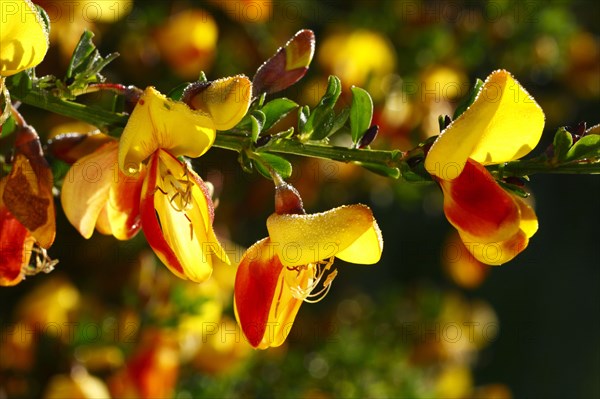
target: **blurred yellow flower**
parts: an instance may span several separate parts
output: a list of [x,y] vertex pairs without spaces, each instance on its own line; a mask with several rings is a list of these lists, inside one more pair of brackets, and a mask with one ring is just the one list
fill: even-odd
[[383,79],[389,74],[396,70],[396,56],[395,51],[388,39],[378,32],[363,30],[358,30],[351,33],[336,33],[325,37],[318,51],[318,60],[322,67],[326,69],[328,73],[336,75],[340,78],[345,88],[354,85],[362,87],[369,91],[375,100],[382,98],[385,94],[382,88]]
[[54,375],[50,380],[47,385],[43,395],[43,399],[109,399],[111,396],[106,385],[103,381],[96,377],[89,375],[85,369],[80,367],[72,371],[70,375]]
[[212,16],[204,10],[196,9],[188,9],[172,16],[154,34],[155,42],[161,55],[177,75],[184,79],[196,80],[199,76],[201,71],[209,71],[214,59],[218,34],[218,28]]
[[269,20],[272,16],[273,0],[229,0],[225,1],[221,0],[210,0],[211,3],[223,9],[230,18],[238,22],[247,23],[260,23]]
[[199,350],[195,355],[192,364],[201,371],[208,374],[219,375],[231,373],[238,369],[243,363],[252,353],[252,348],[242,336],[241,330],[234,320],[228,317],[224,317],[217,323],[211,325],[212,328],[203,335],[203,342]]
[[[60,0],[39,0],[35,1],[47,12],[51,24],[50,35],[50,40],[53,46],[57,45],[64,61],[68,61],[79,40],[83,31],[88,30],[99,33],[96,23],[107,24],[114,23],[128,15],[133,10],[133,0],[113,0],[109,1],[103,0],[99,1],[93,0],[64,1]],[[100,38],[96,37],[95,42],[97,43]]]

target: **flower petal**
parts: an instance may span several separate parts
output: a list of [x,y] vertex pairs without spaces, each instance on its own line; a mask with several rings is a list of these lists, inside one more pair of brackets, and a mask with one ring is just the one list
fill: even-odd
[[536,215],[533,209],[521,198],[513,195],[515,201],[519,207],[521,217],[520,220],[520,228],[529,239],[537,232],[538,228],[538,220]]
[[[10,286],[15,285],[23,279],[23,275],[22,271],[23,267],[29,264],[33,244],[35,240],[31,236],[29,232],[10,212],[5,206],[0,195],[0,286]],[[0,180],[0,194],[5,190],[6,178]]]
[[484,164],[496,164],[520,158],[530,152],[538,143],[544,127],[544,115],[542,109],[517,81],[506,70],[498,70],[489,75],[473,104],[443,131],[430,149],[425,162],[425,167],[429,173],[445,180],[451,180],[460,175],[468,157]]
[[[159,150],[152,156],[142,190],[142,200],[141,204],[142,224],[147,240],[160,259],[179,277],[197,282],[202,282],[208,279],[212,272],[213,255],[226,256],[214,234],[212,226],[212,202],[201,186],[201,180],[174,157],[165,151]],[[179,191],[174,189],[176,185],[180,185]]]
[[[284,267],[275,253],[269,238],[265,238],[248,249],[240,262],[236,276],[234,295],[234,305],[236,318],[249,342],[253,347],[261,349],[279,346],[284,342],[290,330],[303,299],[295,298],[284,280]],[[303,276],[302,283],[306,286],[308,282],[302,270]]]
[[460,232],[461,236],[468,235],[470,239],[478,242],[483,239],[487,242],[493,242],[502,241],[514,236],[519,229],[520,219],[519,207],[512,196],[500,187],[485,167],[474,161],[469,159],[463,171],[459,177],[451,181],[439,180],[440,185],[444,193],[444,211],[449,222]]
[[114,173],[109,170],[115,166],[118,143],[114,141],[105,145],[98,150],[82,158],[73,165],[65,177],[61,191],[61,201],[62,207],[68,220],[80,233],[86,239],[91,237],[99,215],[108,200],[110,187],[114,179]]
[[380,257],[383,244],[379,229],[370,209],[364,205],[359,204],[339,207],[322,213],[306,215],[292,214],[272,214],[267,221],[267,226],[272,244],[281,261],[284,266],[290,266],[303,265],[316,262],[334,256],[340,256],[349,262],[369,264],[376,263]]
[[192,109],[201,111],[207,113],[212,119],[215,128],[219,130],[226,130],[234,127],[244,116],[248,109],[252,92],[252,85],[248,78],[242,75],[238,75],[208,82],[202,82],[196,85],[192,85],[184,94],[182,100],[189,104]]
[[9,76],[26,69],[34,67],[42,61],[48,49],[48,32],[41,16],[32,2],[28,0],[14,0],[2,4],[2,17],[0,33],[0,76]]
[[[137,176],[128,176],[124,174],[117,167],[117,181],[111,185],[108,200],[104,208],[111,227],[112,235],[119,240],[128,240],[137,234],[141,227],[139,207],[143,180],[146,171],[143,168]],[[116,168],[116,158],[113,167]]]
[[182,156],[199,157],[209,149],[215,138],[215,124],[210,115],[205,111],[194,111],[183,103],[174,101],[167,98],[152,87],[147,87],[134,109],[120,139],[118,159],[120,169],[125,173],[131,173],[140,169],[140,163],[160,148],[167,150],[175,156]]
[[523,230],[519,230],[511,237],[502,241],[496,241],[481,239],[478,240],[463,234],[459,231],[461,238],[467,249],[476,259],[485,264],[490,265],[501,265],[511,260],[515,257],[527,247],[529,239]]
[[7,179],[3,195],[4,204],[16,218],[29,230],[40,246],[47,249],[52,245],[56,234],[54,200],[52,192],[53,182],[52,172],[46,163],[37,163],[33,165],[27,157],[21,153],[17,153],[12,169]]

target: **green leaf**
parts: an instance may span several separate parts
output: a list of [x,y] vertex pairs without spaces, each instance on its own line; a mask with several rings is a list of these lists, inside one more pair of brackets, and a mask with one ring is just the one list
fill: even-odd
[[328,136],[330,131],[332,128],[334,123],[335,113],[332,109],[325,107],[317,107],[310,116],[304,126],[304,134],[311,140],[321,140]]
[[255,153],[256,156],[260,158],[260,160],[255,160],[254,164],[257,170],[260,173],[267,178],[271,179],[270,171],[269,171],[268,167],[270,167],[275,171],[283,178],[285,179],[290,177],[292,173],[292,167],[291,163],[284,158],[280,156],[268,153]]
[[570,148],[565,157],[564,161],[567,162],[584,159],[600,157],[600,135],[594,134],[589,134],[582,137]]
[[310,116],[310,107],[306,105],[304,106],[299,108],[298,115],[298,129],[301,134],[304,130],[305,125],[307,121]]
[[480,91],[484,83],[481,79],[477,79],[475,83],[474,87],[467,97],[458,105],[455,111],[452,119],[454,120],[460,116],[463,113],[472,105]]
[[359,165],[372,172],[382,176],[391,178],[396,179],[400,178],[401,174],[399,169],[395,167],[389,167],[379,164],[370,163],[364,162],[358,162],[354,162]]
[[553,143],[554,151],[554,160],[559,162],[563,162],[569,150],[573,143],[573,138],[570,132],[568,132],[564,127],[560,127],[557,131],[554,137]]
[[[2,138],[6,137],[10,135],[15,131],[16,127],[16,123],[12,115],[11,114],[1,126],[0,124],[0,138]],[[1,170],[0,171],[0,175],[2,175]]]
[[294,109],[298,107],[299,105],[293,101],[286,98],[279,98],[266,103],[261,109],[265,116],[265,122],[263,128],[266,131],[288,114]]
[[522,198],[528,198],[531,194],[528,192],[522,187],[518,185],[512,184],[500,180],[496,180],[502,188]]
[[263,130],[263,126],[265,121],[265,114],[260,111],[255,110],[250,117],[251,125],[251,134],[252,140],[255,144]]
[[75,73],[79,71],[84,64],[89,62],[89,58],[96,48],[96,47],[92,41],[94,34],[93,32],[85,30],[82,34],[73,54],[68,67],[66,75],[68,79],[69,78],[73,77]]
[[342,109],[342,110],[335,118],[327,136],[328,137],[332,135],[341,129],[345,124],[349,117],[350,113],[350,107],[346,107]]
[[50,33],[51,24],[50,19],[46,11],[40,6],[36,4],[35,6],[45,26],[45,28],[48,34]]
[[252,173],[253,169],[253,165],[252,161],[248,156],[247,152],[245,151],[240,151],[238,158],[238,161],[243,171],[247,173]]
[[328,107],[332,109],[335,105],[341,93],[342,88],[340,79],[336,76],[330,75],[328,79],[328,85],[325,93],[321,99],[317,107]]
[[32,90],[33,84],[30,74],[29,70],[25,70],[13,76],[8,80],[10,92],[15,96],[19,98],[23,98]]
[[192,83],[190,82],[184,82],[174,87],[167,95],[167,97],[171,99],[176,101],[180,101],[186,88]]
[[350,110],[350,124],[352,140],[354,144],[357,144],[371,124],[373,113],[373,103],[370,94],[365,90],[361,88],[353,86],[351,89],[352,93],[352,102]]

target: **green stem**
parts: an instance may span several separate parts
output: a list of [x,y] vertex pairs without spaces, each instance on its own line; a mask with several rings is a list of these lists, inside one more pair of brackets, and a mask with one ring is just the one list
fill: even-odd
[[97,107],[89,106],[59,98],[40,91],[32,90],[22,97],[18,97],[11,93],[12,97],[24,103],[58,114],[70,117],[100,127],[115,126],[125,126],[128,119],[128,114],[120,114]]
[[550,164],[549,162],[535,162],[524,160],[526,161],[515,161],[507,163],[503,165],[498,165],[488,166],[488,169],[492,172],[496,173],[499,177],[518,177],[532,175],[541,173],[554,174],[600,174],[600,162],[588,163],[569,163],[557,165]]
[[[389,151],[383,150],[361,150],[335,146],[330,146],[300,142],[292,139],[276,139],[263,146],[255,150],[259,152],[281,153],[325,159],[343,162],[349,162],[354,161],[379,164],[386,166],[393,167],[398,166],[401,162],[402,152],[398,150]],[[231,135],[224,132],[219,132],[215,141],[214,146],[239,152],[244,148],[248,148],[251,144],[251,138],[237,135]]]
[[[232,132],[218,132],[213,146],[238,152],[250,149],[252,151],[288,154],[332,160],[342,162],[357,162],[394,168],[406,167],[406,156],[412,152],[407,153],[397,150],[364,150],[310,143],[303,143],[295,139],[274,139],[265,145],[255,149],[250,137]],[[21,97],[11,92],[13,98],[30,105],[58,114],[74,118],[105,129],[125,126],[129,116],[123,113],[117,113],[100,108],[81,104],[59,98],[43,91],[34,89]],[[526,161],[515,161],[500,165],[489,166],[488,169],[500,178],[512,176],[518,177],[542,173],[561,174],[600,174],[600,161],[574,163],[558,165],[554,165],[546,161],[524,160]]]

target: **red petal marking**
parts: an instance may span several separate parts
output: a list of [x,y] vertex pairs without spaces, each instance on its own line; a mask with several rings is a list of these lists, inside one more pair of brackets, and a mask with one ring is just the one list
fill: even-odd
[[0,286],[8,286],[18,284],[22,279],[22,267],[28,263],[31,255],[31,249],[33,241],[27,229],[10,213],[6,207],[2,206],[0,209]]
[[165,264],[180,278],[187,279],[183,268],[176,255],[170,247],[165,239],[155,211],[154,200],[157,189],[157,181],[159,166],[159,152],[157,151],[151,155],[148,165],[148,170],[142,188],[140,206],[140,212],[143,231],[149,244]]
[[125,223],[125,237],[119,239],[129,239],[135,235],[141,227],[140,220],[140,201],[143,183],[146,172],[145,168],[142,168],[139,175],[134,177],[123,174],[119,168],[118,173],[118,182],[111,188],[112,192],[110,205],[118,211],[127,215]]
[[[268,238],[258,242],[248,249],[241,261],[238,268],[235,282],[234,297],[237,317],[245,336],[253,347],[258,347],[262,340],[266,330],[271,308],[278,299],[274,298],[277,286],[280,282],[280,278],[283,267],[278,258],[269,247],[270,242]],[[271,252],[270,258],[265,252]]]
[[468,158],[464,169],[460,176],[451,181],[438,180],[444,193],[444,210],[448,221],[462,233],[474,237],[482,237],[489,241],[502,241],[511,237],[519,230],[520,215],[518,206],[512,197],[498,185],[494,179],[484,166]]

